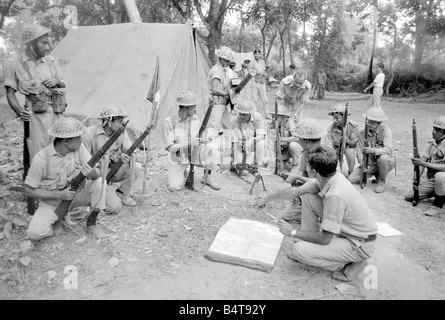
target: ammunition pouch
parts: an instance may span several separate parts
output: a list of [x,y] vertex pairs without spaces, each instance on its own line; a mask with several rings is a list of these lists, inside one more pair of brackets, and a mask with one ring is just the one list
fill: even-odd
[[51,94],[49,91],[45,90],[37,90],[33,92],[30,92],[27,96],[26,103],[27,101],[27,107],[35,113],[37,114],[39,113],[43,113],[47,112],[49,107],[52,103],[51,98]]
[[66,100],[65,91],[66,90],[57,88],[58,89],[51,89],[51,99],[53,111],[54,113],[59,114],[65,112],[67,105]]

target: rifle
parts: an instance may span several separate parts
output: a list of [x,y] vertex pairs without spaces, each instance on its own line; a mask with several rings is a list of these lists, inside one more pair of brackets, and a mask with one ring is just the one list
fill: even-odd
[[339,163],[340,167],[340,171],[342,170],[343,160],[344,155],[346,147],[347,134],[348,124],[348,102],[346,102],[346,105],[345,110],[343,115],[342,134],[342,138],[338,153]]
[[[252,194],[255,185],[260,179],[263,186],[264,191],[267,191],[265,187],[264,181],[261,174],[259,172],[258,166],[256,162],[256,144],[254,139],[254,164],[247,164],[246,161],[247,152],[246,147],[246,139],[243,135],[242,142],[242,150],[243,154],[242,163],[238,164],[232,165],[232,170],[234,170],[239,177],[243,178],[246,182],[251,183],[242,176],[243,171],[247,171],[253,175],[254,175],[255,179],[250,190],[250,194]],[[232,140],[232,157],[234,157],[234,143]],[[255,134],[254,137],[255,139]]]
[[233,110],[234,105],[239,97],[241,91],[248,83],[252,77],[256,75],[256,71],[252,69],[250,69],[248,74],[244,77],[238,85],[237,85],[232,81],[233,79],[229,81],[229,97],[231,109]]
[[[414,169],[413,184],[414,197],[412,203],[413,207],[417,205],[419,201],[419,188],[418,188],[420,180],[420,168],[418,165],[414,165]],[[413,121],[412,127],[413,145],[413,157],[415,158],[419,158],[418,148],[417,141],[417,137],[416,122],[414,118]]]
[[[30,159],[29,146],[28,146],[30,138],[30,123],[29,119],[24,121],[24,125],[23,156],[23,163],[24,169],[23,176],[23,180],[24,182],[28,171],[30,167]],[[27,205],[27,210],[28,214],[33,215],[34,215],[36,209],[34,199],[29,197],[26,197]],[[24,109],[29,110],[29,109],[26,104]]]
[[[191,145],[189,142],[188,151],[188,156],[190,164],[190,169],[185,183],[185,187],[189,190],[195,190],[194,185],[194,165],[192,162],[192,154]],[[204,132],[207,127],[208,122],[213,108],[213,102],[211,101],[205,115],[198,134],[198,138],[201,138],[202,133]],[[196,152],[200,149],[198,148],[200,147],[196,148]],[[191,130],[189,136],[191,137]],[[190,131],[191,129],[191,124],[190,126]]]
[[278,174],[283,170],[283,163],[281,151],[281,147],[280,134],[278,116],[279,118],[278,111],[278,102],[276,98],[275,100],[275,123],[276,143],[276,153],[275,174],[279,175]]
[[318,79],[316,85],[315,83],[315,87],[313,93],[313,94],[310,100],[313,100],[316,93],[318,89]]
[[[362,174],[361,178],[360,185],[362,189],[365,187],[367,180],[367,175],[369,159],[369,154],[364,154],[363,152],[363,157]],[[368,136],[369,134],[368,119],[366,116],[365,121],[364,140],[364,147],[369,147],[369,138]]]
[[[159,101],[155,101],[157,105],[153,105],[153,108],[152,115],[150,123],[144,131],[132,145],[125,153],[129,156],[135,151],[148,135],[153,127],[155,126],[157,122],[159,103]],[[122,159],[119,159],[111,168],[107,175],[106,179],[109,185],[111,185],[114,181],[117,173],[124,163],[123,163]]]
[[[128,121],[122,123],[121,127],[115,132],[113,134],[107,141],[96,153],[88,162],[88,165],[93,168],[99,162],[101,158],[125,130],[125,128],[128,123]],[[58,218],[58,220],[62,220],[68,211],[71,204],[72,200],[63,200],[58,206],[55,211]],[[81,172],[79,172],[76,177],[73,178],[69,184],[70,190],[74,191],[78,191],[82,183],[86,179],[85,175]]]

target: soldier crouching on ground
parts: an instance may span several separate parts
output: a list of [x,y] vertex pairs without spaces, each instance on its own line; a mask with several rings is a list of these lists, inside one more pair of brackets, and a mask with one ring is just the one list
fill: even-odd
[[[178,113],[172,116],[168,117],[164,120],[164,138],[166,149],[169,153],[170,164],[168,168],[168,188],[173,191],[180,191],[184,186],[190,164],[190,159],[194,165],[199,162],[192,149],[198,147],[198,154],[203,163],[205,168],[201,183],[205,184],[216,190],[220,190],[220,185],[213,181],[211,177],[211,173],[216,171],[216,167],[219,155],[217,139],[212,140],[215,136],[218,137],[218,132],[215,134],[204,132],[203,136],[199,140],[198,135],[200,128],[200,122],[196,114],[196,106],[199,100],[193,92],[181,92],[176,100],[176,104],[179,108]],[[213,127],[208,130],[215,130]],[[189,148],[191,153],[189,155]]]
[[[412,158],[412,163],[421,167],[421,176],[425,168],[427,169],[427,178],[420,182],[418,187],[419,193],[419,200],[426,199],[435,196],[435,199],[433,205],[438,209],[431,209],[426,211],[425,214],[429,216],[434,216],[445,212],[442,208],[445,201],[445,115],[434,118],[432,125],[433,127],[432,136],[433,140],[429,141],[426,149],[420,158]],[[405,200],[413,202],[414,197],[414,193],[412,190],[407,194],[405,196]]]
[[[60,234],[63,230],[62,222],[55,213],[56,208],[64,200],[72,200],[71,209],[90,204],[94,205],[94,209],[87,219],[87,228],[98,240],[106,235],[95,223],[99,212],[105,208],[105,199],[103,192],[102,179],[98,168],[91,168],[87,163],[92,157],[80,141],[85,129],[81,122],[73,118],[61,118],[49,129],[48,134],[54,138],[54,142],[37,153],[33,160],[24,184],[25,196],[40,200],[37,210],[33,216],[27,231],[27,236],[33,240],[39,240],[56,234]],[[79,193],[70,190],[68,183],[81,171],[87,179],[85,185]]]
[[[124,163],[116,174],[113,182],[119,183],[118,187],[111,185],[107,185],[106,198],[106,213],[118,213],[123,205],[133,207],[137,205],[136,201],[131,196],[132,188],[137,179],[141,176],[142,169],[142,165],[124,153],[133,145],[126,131],[124,131],[107,151],[102,159],[107,170],[104,170],[105,178],[108,171],[114,164],[120,160]],[[128,114],[118,107],[107,107],[102,110],[99,116],[100,123],[91,127],[86,128],[85,133],[82,138],[82,142],[91,154],[97,153],[113,134],[118,131]]]

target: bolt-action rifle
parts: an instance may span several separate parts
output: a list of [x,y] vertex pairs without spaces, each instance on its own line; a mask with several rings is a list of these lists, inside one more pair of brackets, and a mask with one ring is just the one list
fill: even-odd
[[[115,132],[113,134],[107,141],[93,156],[88,162],[88,164],[92,169],[99,162],[101,158],[108,150],[118,138],[125,130],[125,128],[128,123],[128,121],[122,123],[121,127]],[[59,220],[63,220],[64,217],[68,211],[71,204],[72,200],[63,200],[58,206],[55,211],[56,214]],[[72,191],[78,191],[86,177],[82,172],[78,172],[80,173],[70,181],[69,186]]]
[[[367,182],[367,174],[369,162],[369,154],[367,153],[363,153],[362,175],[361,178],[360,185],[362,189],[364,188]],[[365,120],[364,139],[364,147],[369,147],[369,134],[368,119],[366,116]]]
[[[414,165],[413,185],[414,197],[412,203],[413,207],[417,205],[419,201],[419,192],[420,172],[420,168],[418,165]],[[413,120],[412,128],[413,144],[413,157],[415,158],[419,158],[418,147],[417,137],[416,122],[414,118]]]

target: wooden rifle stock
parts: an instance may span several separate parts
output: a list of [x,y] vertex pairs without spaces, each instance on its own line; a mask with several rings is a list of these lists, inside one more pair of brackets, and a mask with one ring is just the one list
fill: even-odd
[[[369,154],[367,154],[363,153],[363,157],[362,174],[361,178],[360,185],[362,189],[364,188],[367,182],[367,175],[369,158]],[[364,145],[365,147],[369,147],[369,134],[368,119],[366,116],[365,121],[364,140]]]
[[340,171],[342,171],[343,161],[346,145],[348,126],[348,102],[346,102],[346,106],[343,116],[342,138],[340,148],[339,146],[338,156],[340,168]]
[[[185,184],[186,189],[191,190],[195,190],[194,185],[194,165],[192,162],[192,154],[191,156],[192,150],[191,146],[189,143],[188,149],[190,168]],[[205,115],[198,134],[198,138],[201,138],[202,133],[204,132],[207,127],[207,125],[211,115],[213,107],[213,102],[210,102],[210,103]],[[197,147],[195,152],[199,152],[199,147]],[[190,132],[189,137],[191,137],[191,131]],[[190,124],[190,129],[191,129],[191,125]]]
[[[418,165],[414,165],[413,185],[414,197],[412,203],[413,207],[417,205],[419,201],[419,192],[420,172],[420,168]],[[413,144],[413,157],[415,158],[419,158],[418,147],[417,137],[416,122],[414,118],[413,120],[412,128]]]
[[278,102],[276,98],[275,100],[275,120],[276,146],[276,155],[275,170],[275,174],[279,175],[278,174],[282,171],[283,171],[283,162],[281,152],[281,144],[280,137],[279,122],[278,117],[279,119],[278,110]]
[[[96,153],[88,162],[88,164],[92,169],[99,162],[101,158],[108,150],[118,138],[125,130],[125,128],[128,123],[128,121],[122,123],[121,127],[115,132],[113,134],[107,141]],[[71,204],[72,200],[63,200],[58,206],[55,211],[56,214],[59,220],[62,220],[68,211]],[[80,173],[75,177],[74,177],[70,183],[70,189],[77,192],[81,184],[84,180],[86,178],[82,172],[78,172]]]

